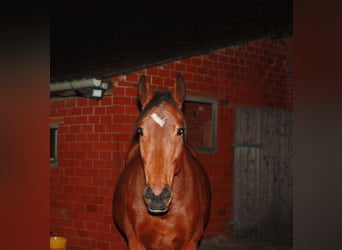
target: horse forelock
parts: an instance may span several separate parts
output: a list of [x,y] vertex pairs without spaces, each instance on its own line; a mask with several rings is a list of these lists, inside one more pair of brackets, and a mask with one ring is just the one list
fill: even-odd
[[[163,102],[167,102],[171,104],[178,110],[182,117],[184,124],[184,128],[186,133],[186,123],[184,115],[182,111],[177,104],[173,99],[170,92],[156,92],[155,94],[150,101],[146,106],[141,112],[136,121],[133,127],[134,131],[138,128],[138,125],[141,120],[144,119],[152,108],[158,106]],[[135,132],[134,138],[134,140],[138,139],[137,135]],[[184,141],[186,138],[186,134],[184,134]]]

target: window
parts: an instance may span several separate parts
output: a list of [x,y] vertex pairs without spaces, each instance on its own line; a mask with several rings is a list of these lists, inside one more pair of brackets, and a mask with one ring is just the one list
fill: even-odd
[[57,167],[58,159],[57,149],[58,143],[58,125],[56,124],[50,124],[50,167]]
[[193,96],[187,96],[184,103],[184,115],[187,122],[187,137],[190,144],[194,147],[197,152],[206,153],[215,153],[216,151],[217,122],[217,100],[209,98]]

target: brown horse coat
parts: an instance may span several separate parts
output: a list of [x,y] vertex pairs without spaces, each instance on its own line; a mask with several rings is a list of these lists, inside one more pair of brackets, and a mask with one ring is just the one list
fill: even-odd
[[[172,99],[165,98],[155,104],[150,103],[151,99],[148,92],[148,88],[145,84],[145,78],[141,77],[139,84],[139,97],[144,113],[137,121],[138,130],[140,134],[138,139],[134,141],[126,156],[125,166],[116,186],[113,202],[113,216],[116,224],[128,241],[128,249],[134,250],[143,249],[198,249],[198,243],[202,236],[209,218],[210,208],[210,187],[208,178],[194,150],[186,143],[184,130],[185,122],[180,109],[184,100],[185,88],[183,80],[179,75],[177,79],[178,84],[171,95]],[[166,209],[161,212],[154,213],[155,206],[149,202],[156,204],[157,209]],[[147,186],[149,190],[146,195]],[[157,118],[152,116],[156,114]]]

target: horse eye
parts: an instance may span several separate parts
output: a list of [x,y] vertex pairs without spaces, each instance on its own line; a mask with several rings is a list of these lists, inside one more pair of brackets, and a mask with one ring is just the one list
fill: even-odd
[[138,129],[137,127],[137,134],[142,135],[143,135],[143,130],[140,126]]
[[183,129],[185,128],[179,128],[177,131],[177,135],[183,135],[185,130]]

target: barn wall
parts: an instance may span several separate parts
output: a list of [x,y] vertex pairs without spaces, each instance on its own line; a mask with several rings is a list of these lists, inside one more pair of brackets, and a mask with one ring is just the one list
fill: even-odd
[[144,73],[152,84],[152,90],[166,90],[172,87],[177,74],[181,73],[186,81],[188,94],[218,99],[218,113],[217,152],[213,154],[200,153],[200,158],[207,171],[212,185],[213,197],[210,221],[205,234],[207,238],[222,234],[230,237],[230,223],[232,211],[232,179],[234,106],[242,104],[257,106],[265,106],[292,109],[292,99],[291,58],[289,54],[292,39],[275,39],[273,40],[257,40],[241,45],[218,50],[206,54],[193,57],[111,78],[113,85],[112,93],[99,101],[83,98],[50,99],[50,110],[51,122],[59,123],[58,168],[51,168],[50,231],[68,237],[70,249],[125,249],[125,243],[113,224],[111,210],[114,187],[124,164],[125,155],[128,149],[132,135],[132,125],[138,116],[137,101],[137,82],[140,75]]

